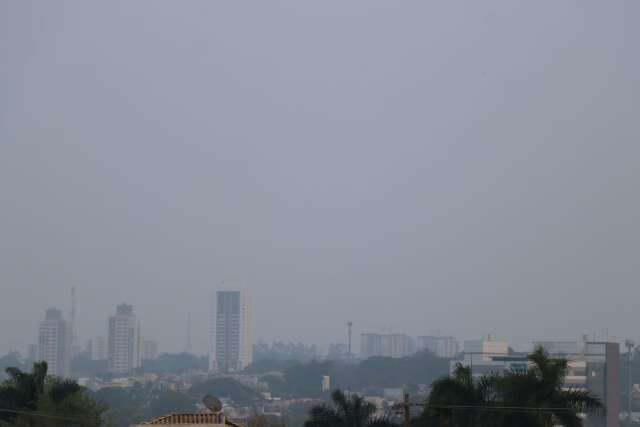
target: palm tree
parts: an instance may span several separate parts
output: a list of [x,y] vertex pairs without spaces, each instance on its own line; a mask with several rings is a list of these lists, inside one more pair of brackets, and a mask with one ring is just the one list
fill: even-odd
[[419,421],[421,425],[432,426],[464,427],[473,426],[490,426],[551,427],[557,425],[568,427],[583,427],[583,419],[578,415],[600,412],[604,409],[600,400],[581,389],[564,389],[563,385],[568,369],[568,362],[564,359],[552,359],[541,347],[527,357],[530,363],[527,371],[510,371],[502,375],[490,375],[474,379],[469,368],[458,364],[452,376],[442,378],[434,382],[425,410]]
[[418,421],[419,424],[433,426],[477,427],[495,425],[495,418],[490,413],[482,409],[496,405],[499,399],[497,388],[498,384],[498,377],[494,375],[484,376],[477,380],[473,378],[470,368],[457,364],[452,376],[447,376],[437,380],[432,385],[431,390],[425,410]]
[[28,373],[12,367],[5,369],[10,377],[0,385],[0,408],[7,410],[0,413],[0,426],[6,421],[11,425],[47,427],[52,426],[83,426],[92,427],[100,425],[100,418],[105,408],[86,394],[83,388],[72,380],[51,377],[47,377],[47,365],[45,361],[38,363],[34,363],[32,372]]
[[[26,373],[15,367],[10,367],[6,369],[9,379],[4,382],[0,387],[0,402],[3,408],[13,410],[29,410],[33,411],[37,408],[38,400],[44,391],[45,381],[47,370],[47,363],[43,361],[38,363],[34,363],[32,373]],[[12,420],[16,417],[15,413],[6,412],[0,414],[0,419],[7,420]]]
[[348,397],[340,390],[334,390],[331,395],[333,405],[330,406],[326,404],[315,406],[309,411],[309,419],[304,423],[305,427],[388,427],[395,425],[386,418],[377,418],[373,416],[376,410],[375,405],[366,401],[360,396],[353,394]]
[[558,425],[569,427],[583,427],[583,419],[578,415],[583,414],[596,414],[604,411],[601,401],[584,389],[563,389],[564,382],[568,371],[568,360],[560,358],[550,358],[548,353],[540,346],[528,358],[531,366],[525,371],[513,371],[506,373],[500,382],[500,390],[505,407],[526,407],[532,410],[526,414],[510,414],[506,417],[512,420],[518,419],[519,425],[527,426],[544,427]]

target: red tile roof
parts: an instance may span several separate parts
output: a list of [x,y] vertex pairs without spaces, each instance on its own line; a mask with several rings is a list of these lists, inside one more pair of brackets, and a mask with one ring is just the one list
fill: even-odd
[[141,423],[141,425],[157,425],[180,424],[188,425],[193,424],[193,425],[214,424],[222,424],[222,418],[224,418],[224,424],[231,427],[242,427],[242,426],[218,414],[202,412],[204,413],[173,413],[153,419],[153,420]]

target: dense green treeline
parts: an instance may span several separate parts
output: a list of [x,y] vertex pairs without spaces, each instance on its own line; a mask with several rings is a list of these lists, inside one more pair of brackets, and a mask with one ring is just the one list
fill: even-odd
[[106,407],[92,398],[86,389],[78,385],[76,381],[47,376],[47,362],[34,363],[31,373],[16,367],[5,368],[8,377],[0,386],[0,426],[35,427],[97,427],[101,425],[102,417]]
[[[420,352],[411,356],[402,358],[392,358],[376,357],[365,360],[359,363],[349,363],[329,361],[312,361],[307,363],[295,362],[289,362],[261,361],[248,368],[248,372],[263,373],[261,380],[267,383],[272,392],[290,396],[318,397],[322,396],[319,382],[323,375],[330,375],[333,388],[356,390],[376,388],[395,388],[406,387],[413,390],[417,384],[429,384],[437,378],[448,373],[449,369],[449,359],[439,358],[428,352]],[[274,374],[275,370],[282,374]]]

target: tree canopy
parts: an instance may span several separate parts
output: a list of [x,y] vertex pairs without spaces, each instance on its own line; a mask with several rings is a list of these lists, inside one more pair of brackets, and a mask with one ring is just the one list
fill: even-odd
[[97,427],[101,425],[101,417],[106,408],[94,400],[85,389],[72,380],[47,376],[47,365],[45,361],[33,364],[32,372],[25,372],[18,368],[12,367],[6,369],[9,378],[0,385],[0,407],[6,411],[0,412],[0,425],[27,427]]
[[392,426],[395,425],[387,419],[374,416],[376,408],[373,404],[366,401],[362,397],[355,394],[347,395],[339,389],[331,393],[332,404],[323,404],[312,407],[307,420],[304,425],[306,427],[368,427],[377,426],[381,427]]
[[453,375],[444,377],[434,382],[426,404],[426,408],[420,420],[422,425],[431,426],[470,427],[495,426],[550,427],[554,425],[562,425],[568,427],[582,427],[583,419],[579,414],[597,414],[603,411],[603,406],[599,399],[582,389],[568,389],[563,388],[568,369],[568,362],[564,359],[552,359],[542,348],[538,348],[528,358],[531,366],[526,371],[516,370],[507,372],[502,375],[491,375],[474,378],[469,368],[458,365]]

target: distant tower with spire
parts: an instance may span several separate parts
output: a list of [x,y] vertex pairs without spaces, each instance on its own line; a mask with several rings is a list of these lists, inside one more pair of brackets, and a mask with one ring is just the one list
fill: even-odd
[[187,353],[191,353],[192,351],[191,330],[191,314],[189,311],[187,318],[187,330],[186,343],[186,347],[185,349]]
[[76,317],[76,287],[72,285],[71,292],[70,320],[70,326],[69,324],[70,332],[70,342],[72,357],[78,350],[78,339]]

